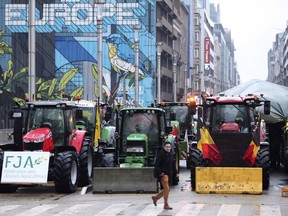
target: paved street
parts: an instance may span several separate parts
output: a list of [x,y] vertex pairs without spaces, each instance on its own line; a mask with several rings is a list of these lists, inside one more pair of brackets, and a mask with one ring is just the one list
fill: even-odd
[[181,181],[178,186],[173,187],[170,194],[170,203],[174,210],[163,210],[163,200],[160,200],[156,208],[152,203],[151,194],[93,194],[90,187],[88,188],[86,194],[84,189],[70,195],[56,194],[53,185],[34,188],[23,188],[17,191],[17,193],[1,195],[0,202],[0,215],[11,216],[35,216],[39,215],[44,216],[56,216],[83,215],[88,216],[96,215],[111,216],[124,215],[130,216],[141,215],[145,216],[168,215],[182,216],[186,215],[213,216],[253,216],[257,215],[262,216],[284,216],[288,215],[288,197],[285,198],[281,197],[281,191],[277,185],[288,186],[288,179],[287,174],[276,172],[272,173],[270,189],[261,195],[245,195],[211,194],[198,194],[190,189],[189,171],[183,167],[180,176]]

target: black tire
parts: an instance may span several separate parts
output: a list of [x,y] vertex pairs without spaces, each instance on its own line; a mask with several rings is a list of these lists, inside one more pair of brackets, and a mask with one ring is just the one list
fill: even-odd
[[93,175],[93,146],[91,145],[90,138],[88,137],[86,137],[83,142],[79,158],[79,184],[77,184],[81,187],[91,184]]
[[72,193],[76,191],[77,189],[78,182],[79,176],[79,170],[76,152],[70,151],[66,151],[68,152],[61,152],[56,155],[55,156],[54,178],[54,182],[56,191],[59,193]]
[[[12,193],[16,192],[16,191],[18,188],[18,186],[14,184],[0,184],[0,193]],[[4,157],[4,151],[0,150],[0,181],[2,177],[2,169]]]
[[255,162],[255,167],[261,167],[262,169],[262,186],[263,190],[267,190],[269,189],[270,181],[270,163],[269,150],[267,149],[260,149],[257,154],[257,156]]
[[202,166],[203,162],[203,155],[201,151],[197,148],[191,148],[190,150],[190,154],[188,160],[189,158],[190,163],[190,167],[191,181],[191,186],[192,190],[195,190],[196,183],[195,168],[199,166]]

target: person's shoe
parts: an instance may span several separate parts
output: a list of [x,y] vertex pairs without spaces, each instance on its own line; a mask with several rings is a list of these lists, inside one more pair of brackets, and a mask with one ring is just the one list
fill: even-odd
[[164,205],[164,209],[167,210],[172,210],[173,208],[168,205]]
[[157,206],[157,200],[153,195],[152,198],[154,206]]

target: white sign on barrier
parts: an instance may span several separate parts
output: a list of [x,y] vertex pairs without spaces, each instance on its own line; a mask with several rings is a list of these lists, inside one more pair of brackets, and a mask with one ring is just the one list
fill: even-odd
[[47,183],[48,172],[49,164],[50,152],[24,152],[18,151],[16,152],[8,151],[4,153],[4,158],[2,168],[2,172],[1,183]]

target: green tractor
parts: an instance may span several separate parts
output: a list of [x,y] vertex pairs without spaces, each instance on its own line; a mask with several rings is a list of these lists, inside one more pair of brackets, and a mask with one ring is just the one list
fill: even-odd
[[[156,155],[161,149],[165,141],[169,140],[172,144],[172,150],[177,171],[179,171],[179,152],[176,137],[171,134],[171,127],[166,127],[165,110],[155,107],[140,108],[125,108],[117,112],[116,117],[116,129],[115,136],[116,140],[115,159],[116,166],[112,168],[108,167],[94,168],[94,180],[93,191],[96,192],[116,192],[131,192],[135,191],[150,192],[157,190],[156,180],[153,176],[153,172]],[[173,183],[174,185],[178,184],[179,179],[176,172],[173,177]]]
[[76,127],[81,130],[86,130],[92,138],[93,142],[94,150],[94,165],[98,167],[111,167],[115,166],[115,135],[114,137],[116,127],[112,125],[114,125],[112,116],[113,112],[112,108],[106,104],[102,103],[101,104],[94,101],[78,100],[77,105],[78,103],[79,110],[81,110],[82,115],[76,116]]
[[163,102],[157,106],[165,110],[166,120],[168,125],[172,127],[172,131],[171,133],[177,137],[180,154],[180,160],[186,160],[186,168],[190,168],[189,160],[187,160],[189,153],[189,145],[195,138],[195,134],[197,131],[197,122],[194,117],[196,113],[196,104],[194,98],[188,102]]

